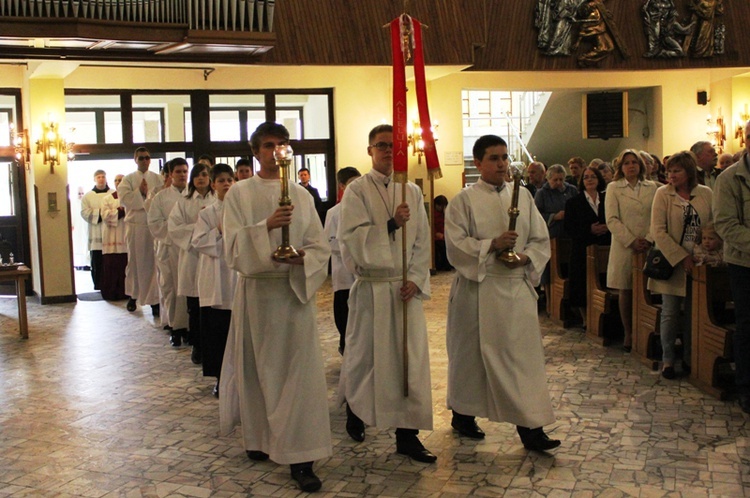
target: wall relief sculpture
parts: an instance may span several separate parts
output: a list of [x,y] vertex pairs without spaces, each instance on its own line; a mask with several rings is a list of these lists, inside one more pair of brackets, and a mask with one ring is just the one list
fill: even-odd
[[724,40],[725,26],[717,17],[723,16],[724,8],[723,0],[688,0],[688,8],[692,15],[692,19],[696,24],[691,36],[693,39],[690,48],[690,55],[694,57],[710,57],[724,53]]
[[604,4],[604,0],[537,0],[535,12],[535,26],[538,30],[537,45],[544,54],[552,56],[569,56],[577,53],[582,43],[589,48],[582,48],[585,52],[577,57],[578,65],[586,67],[595,66],[617,49],[624,58],[628,58],[629,54],[611,14]]
[[648,49],[644,56],[648,58],[666,58],[683,57],[688,54],[693,57],[709,57],[724,53],[725,27],[717,17],[723,16],[724,10],[723,0],[686,0],[685,6],[691,16],[687,22],[679,23],[676,7],[673,0],[646,0],[642,9],[644,26]]
[[642,9],[648,49],[644,56],[648,58],[666,58],[683,57],[686,53],[681,42],[685,40],[692,31],[694,24],[683,25],[678,22],[676,9],[673,0],[646,0]]

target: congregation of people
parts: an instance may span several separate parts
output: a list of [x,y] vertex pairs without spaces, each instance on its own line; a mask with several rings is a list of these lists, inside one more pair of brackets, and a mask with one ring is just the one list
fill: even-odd
[[[486,437],[476,418],[514,424],[525,449],[546,452],[561,445],[543,429],[556,421],[546,381],[544,351],[538,316],[539,302],[549,296],[550,239],[570,240],[568,306],[577,326],[585,330],[587,298],[586,252],[589,245],[609,246],[606,287],[617,290],[624,353],[633,351],[633,255],[658,249],[674,270],[667,279],[648,279],[648,290],[661,296],[661,377],[670,380],[691,373],[691,277],[697,265],[729,265],[737,328],[734,336],[735,380],[741,409],[750,414],[750,162],[747,154],[719,154],[704,140],[662,159],[645,151],[625,149],[610,161],[572,157],[566,165],[531,162],[520,187],[513,182],[507,143],[493,134],[477,138],[471,155],[481,178],[451,199],[435,197],[431,224],[420,187],[407,181],[403,191],[394,172],[393,127],[379,124],[369,133],[367,151],[372,168],[364,174],[352,166],[337,171],[337,204],[327,211],[306,167],[298,171],[299,184],[289,181],[290,204],[279,203],[280,164],[273,153],[289,143],[289,132],[280,124],[266,121],[255,130],[250,141],[258,172],[249,159],[238,160],[234,169],[204,154],[191,169],[183,157],[166,162],[160,175],[150,170],[150,152],[142,146],[135,150],[136,172],[115,178],[116,190],[108,187],[104,170],[94,173],[95,188],[83,197],[81,215],[88,224],[92,279],[106,300],[126,300],[129,312],[148,306],[168,333],[171,347],[191,346],[191,361],[202,366],[204,376],[217,378],[212,393],[219,398],[220,434],[239,433],[248,459],[287,465],[301,490],[313,493],[323,486],[313,469],[314,461],[332,456],[328,394],[317,325],[315,294],[331,272],[334,322],[340,336],[338,351],[343,356],[336,402],[346,411],[346,432],[355,442],[366,445],[367,427],[395,431],[396,452],[426,465],[437,460],[418,435],[433,428],[433,406],[427,329],[423,301],[430,299],[430,270],[454,272],[446,328],[448,363],[447,405],[457,436],[479,440]],[[282,232],[296,251],[290,256],[275,252],[284,242]],[[517,218],[510,230],[511,203],[517,202]],[[750,122],[744,131],[750,144]]]

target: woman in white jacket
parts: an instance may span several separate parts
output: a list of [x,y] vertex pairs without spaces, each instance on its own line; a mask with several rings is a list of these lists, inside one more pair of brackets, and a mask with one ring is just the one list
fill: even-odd
[[193,231],[200,211],[215,200],[210,184],[209,167],[199,163],[191,170],[187,196],[180,198],[171,211],[168,221],[168,231],[171,242],[180,248],[178,263],[178,283],[177,296],[186,296],[189,321],[189,341],[193,347],[191,359],[195,364],[201,364],[200,327],[200,307],[196,282],[199,252],[192,246]]
[[234,172],[230,166],[220,163],[211,168],[211,181],[216,200],[200,212],[193,232],[192,245],[200,253],[197,276],[197,287],[201,310],[201,332],[200,341],[202,352],[203,376],[216,376],[217,381],[213,391],[214,397],[219,395],[219,379],[231,318],[231,310],[236,282],[236,273],[228,267],[224,254],[223,237],[223,223],[224,197],[234,182]]
[[692,341],[690,321],[691,281],[689,277],[694,266],[692,252],[700,225],[712,222],[712,193],[710,188],[698,184],[696,156],[691,152],[684,151],[671,155],[667,163],[668,184],[659,188],[654,198],[651,217],[651,233],[657,247],[675,270],[668,280],[649,280],[648,287],[652,292],[662,294],[662,306],[660,326],[660,335],[663,352],[662,376],[667,379],[675,379],[675,342],[678,335],[682,332],[683,352],[682,370],[685,375],[690,372],[690,357]]

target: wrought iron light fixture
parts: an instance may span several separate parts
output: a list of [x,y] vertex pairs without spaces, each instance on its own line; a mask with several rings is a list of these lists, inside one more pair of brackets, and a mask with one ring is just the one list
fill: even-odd
[[[418,158],[418,164],[421,164],[422,157],[425,152],[425,145],[422,136],[422,128],[419,122],[414,121],[407,131],[408,135],[408,142],[410,147],[412,147],[412,155],[416,155]],[[436,142],[438,141],[437,130],[438,125],[436,122],[432,129],[434,138]]]
[[59,130],[59,124],[52,121],[48,123],[42,123],[42,132],[41,137],[36,142],[36,153],[42,153],[44,164],[49,164],[51,173],[54,174],[54,166],[60,163],[61,154],[65,154],[68,160],[73,160],[75,156],[72,150],[73,144],[60,135]]
[[16,130],[14,123],[10,123],[10,135],[11,143],[14,148],[14,157],[17,162],[22,164],[28,168],[30,157],[30,152],[28,130]]

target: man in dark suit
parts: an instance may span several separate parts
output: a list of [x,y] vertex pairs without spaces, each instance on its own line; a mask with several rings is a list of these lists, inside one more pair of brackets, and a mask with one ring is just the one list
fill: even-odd
[[310,184],[310,172],[308,168],[304,167],[298,171],[299,184],[305,188],[312,196],[314,200],[315,208],[320,218],[321,222],[324,222],[325,218],[325,211],[323,207],[321,198],[317,189]]

